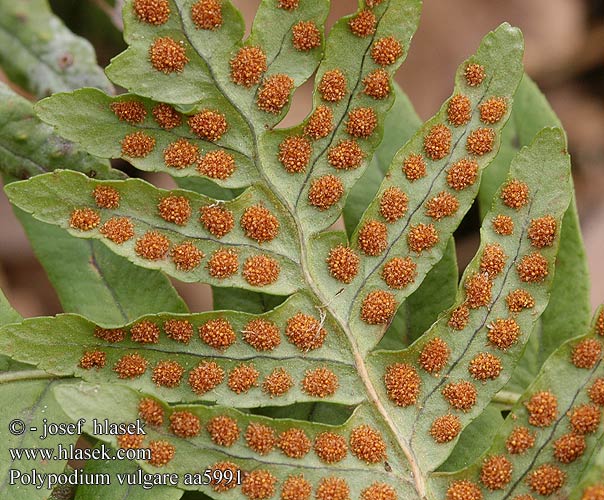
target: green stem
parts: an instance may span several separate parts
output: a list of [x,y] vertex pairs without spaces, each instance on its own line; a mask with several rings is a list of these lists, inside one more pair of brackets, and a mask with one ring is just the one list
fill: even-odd
[[16,381],[25,380],[53,379],[62,377],[54,375],[42,370],[24,370],[20,371],[5,372],[0,374],[0,384],[8,383]]
[[521,396],[520,394],[510,391],[502,390],[493,397],[492,402],[502,404],[509,406],[513,406],[517,403]]

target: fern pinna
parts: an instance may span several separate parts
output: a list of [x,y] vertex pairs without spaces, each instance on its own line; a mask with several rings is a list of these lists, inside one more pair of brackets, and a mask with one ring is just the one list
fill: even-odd
[[[450,255],[452,235],[478,194],[484,170],[496,158],[523,74],[523,40],[519,30],[504,23],[485,37],[475,54],[459,66],[452,97],[390,157],[379,188],[350,235],[331,228],[344,210],[349,192],[366,170],[381,141],[388,111],[402,95],[391,79],[406,56],[420,15],[420,0],[361,0],[357,13],[339,20],[325,38],[323,27],[330,4],[325,0],[262,0],[249,36],[244,40],[243,18],[227,0],[132,0],[124,8],[126,50],[105,70],[112,81],[130,92],[116,97],[88,88],[51,96],[34,106],[39,118],[94,157],[125,159],[140,170],[168,173],[182,188],[162,190],[140,179],[120,179],[111,169],[94,177],[70,170],[57,170],[6,186],[10,202],[39,221],[65,229],[74,237],[100,241],[114,253],[141,267],[160,271],[179,280],[247,290],[223,292],[221,302],[241,304],[241,308],[192,314],[158,305],[141,316],[118,320],[74,314],[12,322],[1,330],[1,352],[59,378],[52,393],[68,418],[105,419],[114,422],[146,421],[146,435],[99,436],[114,447],[150,447],[151,459],[138,464],[147,472],[178,472],[183,490],[198,490],[214,498],[347,500],[527,498],[598,498],[596,449],[602,440],[602,313],[580,340],[568,341],[548,360],[533,383],[509,402],[507,419],[462,471],[441,469],[472,422],[498,404],[549,302],[562,226],[573,192],[564,133],[558,128],[544,128],[504,166],[509,172],[485,212],[479,251],[464,272],[452,303],[432,305],[439,313],[428,330],[407,347],[389,326],[408,297],[421,291],[433,268]],[[316,72],[313,110],[303,123],[291,128],[275,128],[288,111],[292,93]],[[238,481],[182,479],[205,469],[237,472]],[[277,305],[247,312],[259,291],[270,305],[272,295],[286,298]],[[142,279],[131,286],[133,295],[148,285]]]

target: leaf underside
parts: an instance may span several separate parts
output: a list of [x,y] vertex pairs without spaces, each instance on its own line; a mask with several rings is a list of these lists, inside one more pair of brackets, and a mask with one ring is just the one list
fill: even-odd
[[[580,231],[576,203],[574,195],[562,225],[561,244],[556,265],[556,275],[548,306],[541,319],[542,326],[535,334],[538,338],[535,343],[537,350],[527,349],[527,355],[534,355],[534,358],[521,363],[521,368],[528,370],[525,377],[515,375],[511,382],[513,390],[523,390],[534,377],[543,363],[559,345],[588,327],[590,320],[589,276],[584,245]],[[502,139],[502,147],[497,158],[486,171],[478,197],[479,207],[483,214],[489,208],[494,192],[505,179],[511,158],[519,148],[528,145],[543,127],[562,127],[562,124],[535,83],[525,74],[516,94],[511,117],[503,132]]]
[[[56,375],[81,378],[85,382],[61,384],[53,391],[68,417],[130,422],[138,418],[141,399],[149,397],[164,415],[163,424],[150,428],[142,443],[167,442],[176,452],[162,468],[140,460],[143,470],[186,474],[227,460],[246,472],[243,486],[219,495],[211,486],[179,484],[217,498],[254,498],[254,484],[272,484],[270,497],[301,473],[320,500],[328,497],[322,491],[337,478],[349,489],[349,498],[374,498],[376,483],[394,488],[400,498],[444,498],[448,485],[435,470],[450,456],[460,432],[481,415],[494,395],[505,386],[549,300],[564,215],[571,201],[570,163],[561,129],[544,129],[513,157],[507,184],[497,192],[482,229],[480,251],[465,271],[454,299],[451,284],[458,277],[452,235],[478,194],[483,170],[496,158],[522,75],[523,35],[506,23],[487,35],[476,52],[456,72],[454,95],[435,116],[421,126],[401,93],[393,91],[392,75],[405,58],[420,15],[418,0],[389,0],[367,7],[376,20],[375,30],[357,35],[352,30],[359,13],[338,21],[325,40],[322,31],[329,3],[304,1],[294,10],[278,8],[276,0],[262,0],[249,38],[243,41],[244,21],[229,1],[221,2],[222,23],[200,30],[191,1],[171,0],[166,21],[155,25],[140,20],[130,1],[123,7],[127,50],[112,61],[106,74],[129,92],[115,99],[91,88],[53,96],[35,105],[40,118],[90,154],[104,158],[125,158],[140,170],[170,173],[184,189],[161,190],[140,179],[92,179],[79,172],[58,170],[5,186],[9,201],[32,216],[147,269],[158,270],[183,281],[287,297],[270,311],[262,296],[236,296],[249,312],[223,310],[194,314],[155,311],[118,321],[74,314],[29,319],[0,329],[0,352]],[[290,94],[316,71],[313,111],[298,127],[276,129],[288,110]],[[316,404],[328,419],[354,411],[341,426],[290,418],[301,404]],[[279,107],[267,112],[262,96],[275,74],[292,78]],[[391,142],[387,114],[397,94],[400,100],[393,109],[408,115],[407,141]],[[257,55],[261,50],[267,65],[254,75],[237,73],[240,54]],[[445,443],[433,429],[435,419],[446,416],[457,419],[459,431]],[[485,369],[470,371],[480,353],[501,364],[501,370],[480,382]],[[269,451],[261,455],[249,434],[260,425],[274,437]],[[326,98],[324,79],[338,70],[346,82],[336,97]],[[507,296],[520,288],[531,295],[532,306],[517,310],[508,306]],[[222,189],[244,190],[224,201],[202,194],[209,179]],[[388,81],[386,94],[372,97],[366,79],[382,71]],[[502,214],[515,225],[510,235],[495,231],[492,220]],[[383,208],[394,189],[405,208],[394,215]],[[107,229],[118,220],[132,224],[126,238],[117,238]],[[386,268],[401,261],[413,271],[392,281]],[[327,460],[321,451],[321,439],[342,450],[338,460]],[[416,177],[404,167],[413,155],[424,163],[425,173]],[[347,254],[357,265],[339,268],[331,257],[336,250]],[[118,195],[119,203],[100,203],[95,196],[100,188]],[[197,431],[184,435],[173,422],[184,415]],[[343,211],[349,235],[328,229]],[[534,239],[534,222],[554,228],[545,239]],[[451,326],[451,314],[469,307],[464,325]],[[180,56],[168,63],[156,54],[164,46]],[[174,127],[158,120],[158,110],[169,111]],[[279,374],[286,390],[277,393],[271,384]],[[212,370],[213,383],[197,376],[202,368]],[[280,417],[256,415],[248,410],[269,413],[277,406]],[[462,183],[454,173],[472,164]],[[113,436],[98,436],[103,442],[120,446]],[[287,150],[287,141],[296,141],[301,150]],[[374,193],[361,192],[365,177]],[[227,428],[213,429],[217,417]],[[218,172],[207,167],[218,158]]]
[[[119,323],[131,320],[145,313],[160,310],[186,313],[187,308],[167,279],[158,272],[133,266],[125,259],[111,252],[100,242],[79,240],[71,237],[66,231],[38,221],[19,209],[15,209],[15,213],[22,225],[38,259],[45,269],[65,311],[83,314],[90,319],[106,323]],[[0,170],[3,174],[5,183],[34,176],[60,168],[68,168],[95,178],[108,179],[125,178],[124,174],[110,167],[107,162],[89,155],[74,144],[55,134],[49,126],[41,122],[34,113],[30,102],[18,96],[4,85],[0,85],[0,115],[6,122],[0,141]],[[148,285],[144,290],[138,289],[138,293],[133,293],[133,284],[143,282]]]
[[[601,311],[600,307],[587,333],[566,342],[549,357],[536,377],[513,408],[495,437],[491,446],[476,463],[456,473],[435,475],[433,485],[442,497],[455,481],[466,480],[481,484],[484,489],[489,483],[486,463],[493,457],[504,457],[512,467],[511,473],[502,484],[487,494],[489,499],[513,498],[517,495],[538,493],[538,487],[544,487],[547,482],[535,479],[537,472],[544,467],[558,471],[563,479],[551,481],[554,486],[546,495],[558,498],[581,498],[586,488],[602,478],[598,473],[604,429],[600,422],[602,411],[601,386],[604,382],[604,366],[601,356],[588,363],[578,361],[577,349],[586,342],[601,342],[602,334],[597,324]],[[511,445],[513,432],[519,428],[527,429],[533,437],[530,448],[520,453]],[[599,416],[596,423],[587,430],[576,423],[576,412],[582,408],[589,408]],[[541,406],[541,414],[532,403],[534,397],[544,393],[555,399],[555,405],[550,414],[548,406]],[[579,438],[580,443],[570,447],[565,440],[570,438]],[[596,398],[593,388],[600,383],[600,398]],[[569,450],[577,450],[576,454]]]

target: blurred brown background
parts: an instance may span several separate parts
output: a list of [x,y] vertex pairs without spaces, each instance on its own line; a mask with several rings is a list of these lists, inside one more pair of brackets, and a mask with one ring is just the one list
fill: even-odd
[[[544,91],[568,132],[581,222],[587,249],[592,283],[592,303],[594,307],[604,299],[604,197],[602,193],[604,189],[604,0],[424,0],[423,16],[406,61],[399,72],[398,80],[413,101],[420,116],[425,119],[434,114],[451,92],[453,76],[457,65],[473,52],[484,35],[505,20],[520,27],[524,33],[526,45],[525,63],[527,71]],[[0,194],[0,285],[13,305],[25,316],[55,314],[62,309],[42,269],[35,259],[29,245],[4,196]],[[102,8],[111,9],[101,0],[55,0],[50,3],[73,31],[89,39],[96,47],[100,65],[106,65],[110,58],[124,49],[120,33],[112,27]],[[211,299],[208,288],[202,285],[176,284],[193,311],[211,308]],[[287,125],[300,121],[310,110],[311,85],[306,85],[296,93],[292,110],[283,123]],[[477,234],[465,235],[458,239],[459,258],[462,264],[468,261],[477,246]],[[339,17],[356,10],[356,0],[332,0],[332,11],[328,27]],[[250,22],[260,0],[233,0]],[[165,178],[154,178],[161,184],[168,182]]]

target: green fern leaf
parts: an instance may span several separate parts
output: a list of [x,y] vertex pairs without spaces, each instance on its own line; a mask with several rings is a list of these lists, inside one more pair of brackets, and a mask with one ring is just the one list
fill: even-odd
[[66,91],[85,86],[97,87],[106,92],[113,92],[113,87],[97,65],[94,50],[88,41],[73,34],[51,10],[47,0],[28,0],[21,2],[2,0],[0,4],[0,64],[11,81],[38,97],[44,97],[56,92]]
[[[510,498],[523,494],[572,498],[571,493],[579,484],[586,465],[593,456],[596,461],[604,434],[601,423],[602,390],[604,370],[601,353],[602,345],[596,323],[600,317],[601,308],[596,315],[588,333],[568,341],[553,353],[543,366],[538,376],[512,409],[489,449],[479,461],[457,473],[436,475],[433,484],[443,497],[444,491],[459,488],[459,481],[471,481],[478,487],[489,490],[489,498]],[[585,488],[598,479],[596,467],[587,476],[580,489]]]
[[[158,270],[184,281],[246,290],[231,302],[255,313],[227,310],[185,315],[158,311],[129,321],[101,321],[73,314],[30,319],[0,328],[0,351],[56,377],[80,377],[84,382],[62,384],[53,391],[70,419],[85,417],[90,435],[92,418],[147,423],[147,435],[95,436],[114,447],[139,446],[153,452],[136,462],[147,472],[174,472],[181,478],[178,487],[219,498],[308,498],[312,493],[319,500],[470,499],[469,495],[447,496],[443,473],[436,472],[459,442],[466,447],[471,423],[499,413],[491,403],[509,379],[549,301],[563,223],[573,192],[564,134],[559,128],[545,128],[512,161],[509,179],[497,194],[482,230],[480,250],[465,272],[451,308],[450,288],[457,277],[452,235],[478,194],[482,171],[495,159],[522,75],[523,40],[519,31],[505,23],[486,36],[475,54],[458,68],[453,97],[403,145],[387,142],[377,153],[389,157],[384,180],[361,217],[357,205],[350,213],[360,220],[349,241],[345,232],[328,229],[341,215],[353,185],[362,178],[384,135],[385,117],[395,99],[392,75],[405,58],[421,10],[419,0],[369,0],[323,35],[327,1],[263,0],[248,40],[239,14],[227,0],[209,14],[207,1],[164,0],[150,13],[143,2],[128,1],[124,8],[127,50],[113,61],[107,73],[130,93],[115,99],[89,89],[53,96],[36,105],[42,119],[95,156],[130,159],[137,169],[171,173],[185,189],[161,190],[140,179],[102,180],[64,169],[5,186],[10,201],[37,219],[63,229],[79,239],[96,240],[142,268]],[[276,129],[288,109],[292,92],[317,70],[312,113],[297,127]],[[241,470],[240,485],[220,494],[220,486],[185,481],[186,474],[207,469]],[[398,309],[408,328],[384,336]],[[207,180],[214,180],[227,201],[206,196]],[[253,292],[281,296],[268,302]],[[304,494],[286,495],[293,484]],[[530,474],[528,465],[517,473]]]

